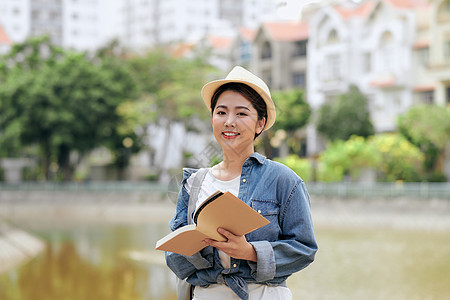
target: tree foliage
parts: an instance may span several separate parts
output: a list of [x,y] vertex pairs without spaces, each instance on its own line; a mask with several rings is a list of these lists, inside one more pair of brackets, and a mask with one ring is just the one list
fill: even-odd
[[412,143],[421,149],[425,156],[425,168],[431,177],[436,176],[443,178],[442,170],[442,166],[439,162],[443,157],[445,148],[450,140],[450,108],[433,105],[422,105],[411,108],[405,115],[398,117],[398,124],[399,132],[407,138]]
[[[156,122],[163,119],[171,121],[183,122],[184,123],[189,122],[192,116],[197,116],[205,120],[209,115],[201,98],[200,93],[201,89],[205,82],[211,79],[210,76],[215,74],[216,70],[207,63],[204,58],[195,58],[191,59],[179,58],[174,57],[164,49],[155,49],[142,56],[137,56],[129,59],[129,64],[140,91],[141,104],[137,104],[137,107],[142,106],[142,102],[147,103],[151,111],[147,111],[145,119],[135,114],[136,120],[151,122]],[[136,114],[139,114],[139,110],[135,110]]]
[[299,89],[291,89],[293,90],[281,91],[275,91],[272,96],[276,104],[277,110],[277,120],[274,125],[274,129],[282,129],[288,132],[292,132],[305,126],[308,122],[311,114],[311,110],[308,104],[305,99],[304,91]]
[[[299,134],[299,130],[303,128],[309,121],[311,114],[311,110],[309,105],[306,101],[304,91],[300,89],[291,89],[293,90],[279,91],[274,91],[272,96],[276,105],[277,113],[277,119],[272,130],[277,132],[270,137],[270,143],[277,145],[285,142],[288,148],[289,152],[293,153],[300,154],[301,150],[301,134]],[[280,141],[280,136],[284,140]]]
[[320,108],[317,123],[317,130],[329,140],[347,140],[353,135],[367,137],[374,134],[374,129],[370,119],[370,114],[368,110],[366,99],[356,86],[351,86],[349,92],[341,95],[333,102],[325,104]]
[[0,87],[0,139],[8,141],[18,138],[21,145],[35,144],[39,146],[43,172],[48,179],[50,163],[56,163],[61,169],[63,179],[71,179],[70,155],[71,151],[77,151],[82,154],[104,143],[115,134],[117,126],[121,121],[116,109],[123,100],[133,96],[134,85],[126,71],[117,66],[112,68],[110,62],[100,61],[94,63],[81,54],[71,53],[50,45],[47,38],[34,38],[22,44],[14,46],[12,52],[5,57],[6,64],[2,65],[2,83]]

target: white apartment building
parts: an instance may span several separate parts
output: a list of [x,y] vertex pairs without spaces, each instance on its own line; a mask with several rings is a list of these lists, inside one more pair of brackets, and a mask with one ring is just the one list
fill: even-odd
[[[371,116],[376,132],[386,132],[395,130],[398,115],[406,112],[414,103],[414,88],[415,82],[413,58],[416,40],[417,11],[427,9],[428,5],[424,1],[398,0],[369,0],[360,4],[350,3],[337,6],[331,6],[323,7],[316,12],[310,21],[310,37],[308,47],[308,99],[313,111],[317,111],[320,106],[335,99],[337,95],[346,93],[352,84],[356,85],[368,99]],[[324,143],[316,132],[315,125],[311,124],[307,130],[308,155],[312,155],[323,149]]]
[[230,37],[234,36],[240,27],[257,28],[262,21],[268,18],[273,18],[273,15],[276,10],[276,3],[272,0],[193,0],[189,1],[177,0],[165,0],[160,3],[160,41],[164,43],[175,41],[185,41],[190,42],[199,40],[207,35],[226,36]]
[[30,0],[0,0],[0,22],[3,26],[5,32],[13,43],[17,43],[22,42],[29,36],[30,30]]
[[65,48],[73,49],[81,51],[86,50],[94,50],[107,44],[112,40],[119,37],[123,30],[123,22],[121,13],[123,9],[123,5],[122,0],[63,0],[62,23],[62,41],[61,45]]
[[433,102],[440,105],[450,105],[450,0],[429,0],[430,6],[428,40],[429,46],[427,51],[429,56],[428,67],[428,73],[434,80],[434,97]]
[[77,50],[92,50],[104,45],[112,39],[119,36],[121,25],[120,13],[122,6],[122,0],[0,0],[0,21],[13,43],[19,43],[25,41],[27,37],[48,34],[54,43],[60,46]]
[[190,42],[197,41],[209,34],[232,37],[240,26],[256,28],[261,21],[275,16],[277,4],[274,0],[122,0],[0,0],[0,21],[13,42],[22,42],[28,37],[34,35],[49,34],[54,42],[61,46],[78,50],[93,50],[106,44],[114,38],[118,38],[128,48],[134,50],[144,50],[157,44],[183,41]]

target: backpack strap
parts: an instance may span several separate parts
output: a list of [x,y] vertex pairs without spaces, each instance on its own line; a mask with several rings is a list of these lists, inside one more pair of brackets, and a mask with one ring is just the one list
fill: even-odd
[[190,194],[188,207],[188,211],[187,218],[188,224],[192,223],[192,215],[195,209],[195,205],[199,194],[201,189],[202,183],[205,177],[209,170],[208,168],[200,168],[195,174],[192,185],[190,190]]

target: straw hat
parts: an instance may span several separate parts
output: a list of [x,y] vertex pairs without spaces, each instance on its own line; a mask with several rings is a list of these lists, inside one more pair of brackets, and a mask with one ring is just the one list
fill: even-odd
[[251,87],[259,94],[266,104],[267,108],[267,116],[266,125],[264,129],[265,130],[269,129],[274,123],[276,118],[276,111],[274,103],[271,97],[270,91],[268,87],[263,80],[258,77],[252,73],[240,66],[235,66],[230,72],[225,79],[213,81],[208,83],[203,86],[201,93],[203,99],[208,109],[211,109],[211,103],[212,97],[214,93],[221,85],[232,82],[241,83],[245,84]]

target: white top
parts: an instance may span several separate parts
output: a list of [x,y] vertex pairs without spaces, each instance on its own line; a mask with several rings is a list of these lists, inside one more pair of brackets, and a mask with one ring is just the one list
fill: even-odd
[[[214,176],[212,173],[211,168],[209,168],[201,187],[196,204],[195,209],[197,209],[209,196],[217,191],[225,192],[229,192],[238,197],[240,182],[240,176],[228,181],[223,181],[216,178]],[[219,256],[221,260],[222,266],[226,269],[230,268],[230,257],[223,252],[219,250]],[[193,182],[193,177],[197,174],[193,174],[187,181],[186,189],[190,195],[190,187]]]
[[[214,177],[210,167],[201,186],[196,205],[196,209],[212,194],[217,191],[225,192],[229,192],[237,197],[239,193],[240,180],[240,176],[228,181],[223,181]],[[292,295],[290,291],[287,287],[277,286],[270,286],[259,284],[248,284],[249,294],[249,300],[279,300],[292,299]],[[218,300],[239,299],[239,297],[228,287],[224,284],[213,284],[208,287],[204,288],[197,286],[194,290],[194,300],[213,299]],[[221,260],[222,266],[226,269],[230,268],[230,256],[219,250],[219,256]],[[194,179],[197,174],[195,172],[187,181],[186,188],[189,194]]]

